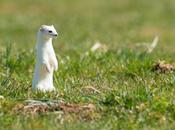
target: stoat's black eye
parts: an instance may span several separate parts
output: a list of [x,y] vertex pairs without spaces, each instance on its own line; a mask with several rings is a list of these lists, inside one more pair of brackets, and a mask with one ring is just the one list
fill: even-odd
[[50,30],[47,32],[52,33],[52,31]]

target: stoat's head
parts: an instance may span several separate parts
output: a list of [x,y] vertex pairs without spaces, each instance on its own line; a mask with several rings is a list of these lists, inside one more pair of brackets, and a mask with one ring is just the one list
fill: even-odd
[[46,25],[42,25],[39,30],[39,32],[38,32],[41,37],[42,35],[42,37],[47,39],[48,38],[53,38],[58,36],[58,34],[56,30],[53,25],[50,26]]

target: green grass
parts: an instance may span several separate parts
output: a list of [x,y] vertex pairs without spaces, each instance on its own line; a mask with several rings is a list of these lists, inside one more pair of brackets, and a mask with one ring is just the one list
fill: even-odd
[[[171,130],[175,129],[175,73],[157,74],[151,70],[155,62],[160,59],[168,62],[174,64],[175,60],[175,36],[175,20],[173,19],[175,15],[175,2],[172,0],[159,1],[161,0],[108,0],[90,0],[86,1],[80,0],[37,0],[34,2],[27,0],[1,0],[0,3],[0,64],[0,95],[4,95],[5,99],[0,101],[0,129],[35,130],[55,130],[59,129],[80,130],[99,130],[114,130],[118,129],[123,130],[138,130],[142,129],[163,130]],[[54,76],[54,83],[58,90],[58,93],[33,93],[31,89],[31,84],[35,62],[34,49],[36,38],[36,32],[41,24],[54,24],[60,35],[54,42],[54,46],[59,62],[59,69]],[[27,99],[62,99],[66,102],[70,103],[83,104],[93,103],[96,107],[95,111],[89,115],[89,119],[84,118],[84,114],[65,113],[67,114],[53,113],[44,113],[36,115],[17,113],[13,111],[15,105],[22,102]],[[152,54],[145,54],[143,51],[136,48],[136,43],[151,42],[155,35],[158,35],[160,40],[158,45]],[[108,51],[89,52],[89,56],[85,54],[97,40],[108,46]],[[93,93],[83,90],[87,86],[92,86],[97,89],[101,93]]]

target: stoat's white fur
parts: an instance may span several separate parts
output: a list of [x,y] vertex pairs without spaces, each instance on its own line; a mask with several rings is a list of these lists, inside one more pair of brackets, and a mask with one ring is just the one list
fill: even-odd
[[55,90],[55,88],[53,84],[53,72],[57,70],[58,68],[58,64],[54,50],[52,44],[52,39],[58,35],[53,25],[52,26],[42,25],[38,32],[37,36],[36,53],[36,63],[35,68],[34,75],[32,83],[32,86],[33,90],[37,90],[45,92],[47,91],[51,91]]

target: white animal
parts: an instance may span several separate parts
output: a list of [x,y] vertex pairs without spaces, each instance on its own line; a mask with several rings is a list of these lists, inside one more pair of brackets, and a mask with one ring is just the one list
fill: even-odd
[[53,25],[52,26],[42,25],[37,34],[36,52],[36,63],[35,68],[34,75],[32,83],[32,89],[41,91],[43,92],[56,90],[53,84],[53,72],[58,70],[58,64],[57,60],[52,44],[52,39],[58,35]]

